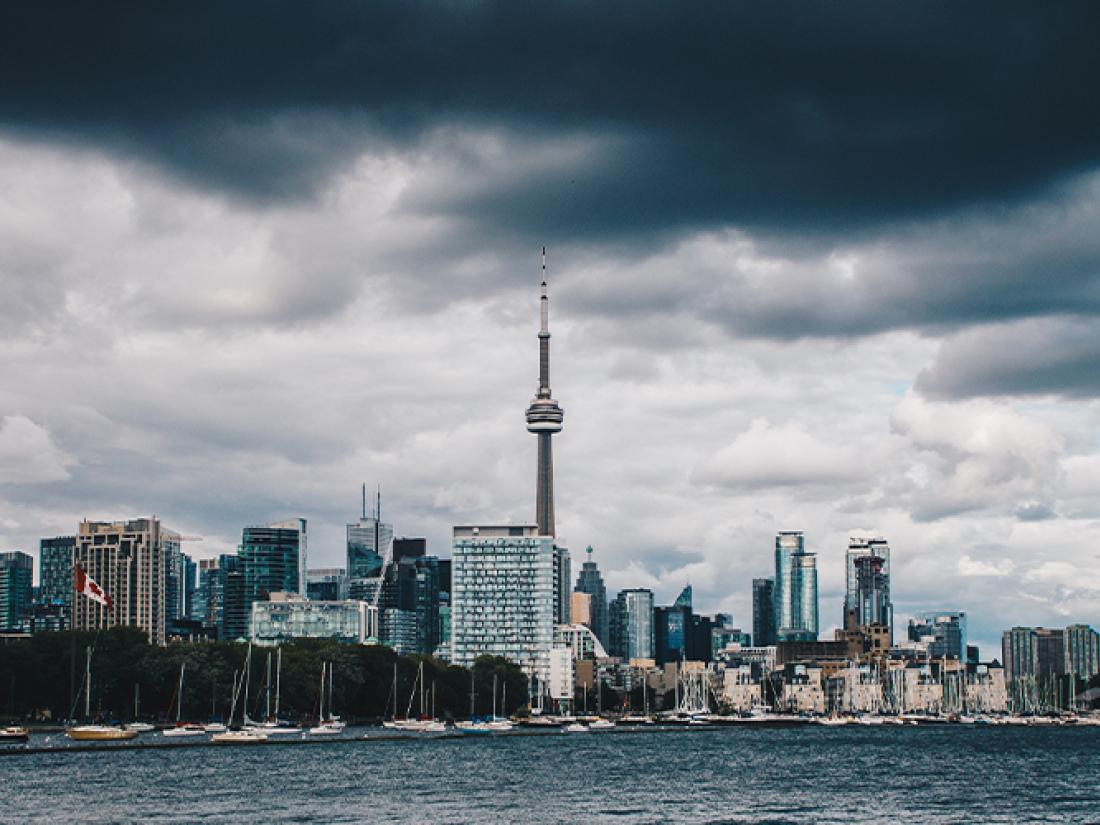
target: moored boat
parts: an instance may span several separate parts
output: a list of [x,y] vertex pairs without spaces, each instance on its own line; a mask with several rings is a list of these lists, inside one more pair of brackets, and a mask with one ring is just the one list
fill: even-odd
[[214,734],[211,738],[213,742],[220,744],[261,744],[267,742],[267,734],[256,730],[237,730]]
[[9,726],[0,729],[0,742],[27,742],[29,737],[29,732],[28,728],[21,726]]
[[92,724],[72,727],[65,732],[68,737],[76,741],[120,741],[133,739],[138,736],[138,731],[124,729],[118,726]]

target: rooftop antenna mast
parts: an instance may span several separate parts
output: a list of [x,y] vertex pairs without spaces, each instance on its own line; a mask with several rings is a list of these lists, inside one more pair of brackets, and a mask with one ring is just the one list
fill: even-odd
[[361,519],[366,520],[366,500],[367,496],[366,491],[366,485],[364,482],[362,485],[362,496],[361,515]]

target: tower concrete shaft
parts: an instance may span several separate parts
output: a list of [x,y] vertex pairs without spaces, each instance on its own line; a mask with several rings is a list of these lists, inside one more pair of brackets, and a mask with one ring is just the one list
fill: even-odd
[[552,447],[551,436],[562,429],[563,411],[552,397],[549,382],[549,363],[548,294],[546,278],[546,250],[543,246],[542,257],[542,270],[543,278],[541,286],[539,348],[540,361],[538,392],[526,411],[527,430],[538,436],[538,455],[536,505],[536,520],[540,535],[555,536],[555,526]]

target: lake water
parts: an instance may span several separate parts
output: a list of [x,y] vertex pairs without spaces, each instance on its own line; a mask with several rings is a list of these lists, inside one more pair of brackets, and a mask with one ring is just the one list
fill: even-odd
[[181,747],[93,752],[30,753],[0,757],[0,821],[168,822],[429,822],[434,823],[583,822],[588,823],[711,822],[1100,822],[1100,729],[943,726],[923,728],[687,729],[683,730],[383,741],[340,741],[303,745]]

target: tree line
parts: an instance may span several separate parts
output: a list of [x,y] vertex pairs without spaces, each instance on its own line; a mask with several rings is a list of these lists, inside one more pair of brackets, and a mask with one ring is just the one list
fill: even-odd
[[[249,646],[234,642],[177,642],[164,647],[148,644],[144,632],[122,626],[98,633],[77,631],[44,633],[0,643],[0,716],[11,721],[84,719],[85,650],[91,648],[91,717],[98,720],[125,722],[137,718],[148,721],[174,722],[178,705],[183,721],[226,720],[230,709],[234,680],[246,667]],[[332,711],[351,722],[373,722],[393,716],[396,703],[397,718],[419,715],[421,684],[417,678],[422,664],[425,710],[430,714],[433,693],[436,717],[443,719],[469,718],[473,692],[475,716],[492,713],[495,675],[497,711],[504,716],[513,713],[528,702],[528,679],[515,664],[499,657],[480,657],[471,669],[450,665],[428,656],[400,656],[388,647],[349,645],[328,640],[302,639],[283,644],[278,684],[280,717],[293,721],[315,720],[319,711],[322,663],[332,663]],[[248,693],[237,700],[238,721],[243,701],[251,718],[262,718],[269,697],[273,704],[276,679],[274,649],[253,647]],[[185,665],[182,695],[177,696],[181,664]],[[269,651],[271,658],[271,680],[266,679]]]

